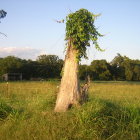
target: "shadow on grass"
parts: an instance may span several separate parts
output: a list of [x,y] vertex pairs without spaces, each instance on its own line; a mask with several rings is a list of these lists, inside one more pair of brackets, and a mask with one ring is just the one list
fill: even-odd
[[0,101],[0,119],[4,119],[8,117],[7,116],[11,113],[13,109],[5,103],[2,101]]
[[11,119],[12,117],[12,121],[14,119],[15,120],[20,118],[20,121],[22,119],[26,119],[31,117],[31,114],[27,113],[25,115],[25,110],[22,108],[16,109],[10,106],[3,101],[0,101],[0,120],[3,120],[10,116]]
[[86,130],[90,133],[94,132],[94,135],[99,137],[95,138],[98,139],[138,139],[140,136],[140,108],[132,105],[130,106],[122,106],[116,103],[112,102],[108,100],[94,99],[90,99],[86,104],[82,106],[80,110],[78,112],[79,121],[81,124],[82,127],[84,125]]
[[[20,109],[21,110],[16,110],[3,103],[0,106],[0,111],[7,112],[7,114],[1,115],[0,113],[0,118],[5,119],[12,114],[13,118],[20,120],[23,118],[26,121],[21,121],[15,128],[21,127],[16,131],[22,130],[20,137],[24,138],[25,135],[36,137],[36,139],[53,139],[58,140],[63,139],[68,140],[72,139],[73,140],[102,140],[106,139],[111,140],[138,140],[140,136],[140,108],[132,105],[130,106],[121,106],[121,104],[116,103],[109,100],[105,100],[90,98],[88,102],[84,104],[80,107],[74,108],[64,113],[55,113],[52,111],[54,104],[54,97],[50,97],[48,101],[42,102],[39,112],[46,109],[48,110],[45,116],[38,113],[31,116],[30,114],[30,120],[26,122],[27,118],[27,114],[24,114],[24,110]],[[28,132],[24,130],[28,127]],[[25,109],[25,113],[28,113]],[[15,131],[11,132],[14,133]]]

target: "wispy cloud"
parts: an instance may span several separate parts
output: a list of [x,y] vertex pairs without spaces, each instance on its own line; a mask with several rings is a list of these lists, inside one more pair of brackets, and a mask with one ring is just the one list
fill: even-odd
[[40,49],[37,49],[29,47],[0,47],[0,57],[12,56],[10,55],[25,59],[31,59],[35,60],[37,57],[38,56],[42,54],[46,54],[46,52]]

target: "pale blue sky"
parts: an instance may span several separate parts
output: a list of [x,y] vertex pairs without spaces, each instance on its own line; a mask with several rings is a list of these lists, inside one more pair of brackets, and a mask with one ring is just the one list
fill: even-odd
[[63,53],[65,45],[64,39],[65,33],[65,24],[59,24],[54,21],[54,19],[62,19],[66,17],[66,15],[70,13],[70,9],[73,12],[81,8],[85,8],[92,12],[96,14],[101,13],[102,15],[96,20],[95,24],[98,29],[101,33],[106,35],[104,37],[99,39],[100,47],[107,50],[104,52],[98,52],[92,48],[88,49],[89,60],[83,61],[87,63],[94,59],[105,59],[111,61],[116,55],[118,53],[125,55],[133,59],[140,59],[140,0],[0,0],[0,9],[4,9],[7,13],[7,17],[1,20],[0,31],[5,33],[8,37],[6,38],[0,35],[0,57],[2,57],[11,54],[21,57],[28,58],[34,58],[38,55],[43,53],[50,54],[55,54],[64,59],[64,53]]

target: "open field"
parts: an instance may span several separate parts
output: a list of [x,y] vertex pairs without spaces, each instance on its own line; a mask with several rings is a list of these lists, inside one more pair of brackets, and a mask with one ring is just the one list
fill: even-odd
[[54,113],[53,110],[55,104],[56,96],[58,89],[59,82],[48,82],[20,82],[0,83],[0,140],[105,140],[103,139],[112,140],[140,140],[140,82],[96,82],[91,84],[89,91],[89,101],[85,104],[81,106],[75,107],[65,113]]

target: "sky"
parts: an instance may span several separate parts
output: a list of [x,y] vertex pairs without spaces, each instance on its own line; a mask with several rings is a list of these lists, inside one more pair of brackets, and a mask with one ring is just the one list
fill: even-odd
[[44,54],[53,54],[57,55],[61,58],[64,58],[65,54],[64,49],[65,51],[65,23],[58,24],[55,20],[59,20],[64,19],[70,13],[80,9],[80,8],[84,8],[95,14],[101,14],[101,16],[95,21],[95,25],[100,33],[104,34],[104,37],[99,38],[99,44],[102,49],[105,49],[105,52],[98,52],[94,47],[94,45],[87,49],[88,60],[82,60],[82,63],[86,63],[89,64],[92,60],[99,59],[105,59],[109,62],[119,53],[124,56],[125,55],[132,59],[140,59],[140,0],[0,0],[0,9],[7,11],[7,16],[3,19],[1,19],[0,28],[0,32],[5,33],[7,37],[0,35],[0,57],[4,57],[9,55],[13,55],[22,58],[27,59],[31,59],[35,60],[39,55]]

